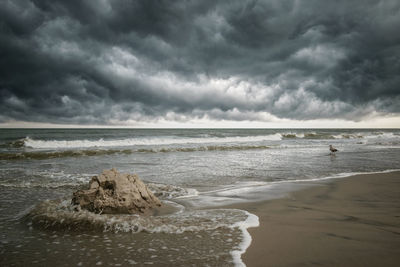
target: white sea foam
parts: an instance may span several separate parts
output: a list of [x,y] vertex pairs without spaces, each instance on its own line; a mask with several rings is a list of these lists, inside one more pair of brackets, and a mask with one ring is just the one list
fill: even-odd
[[[92,176],[97,174],[69,174],[62,171],[38,171],[36,172],[30,172],[23,174],[31,178],[24,180],[17,179],[9,180],[11,179],[0,180],[0,186],[6,187],[23,188],[47,188],[52,189],[66,187],[74,187],[86,185]],[[197,196],[199,193],[195,188],[186,188],[178,186],[154,183],[147,183],[147,185],[156,196],[164,201],[168,201],[168,199],[177,199]],[[175,203],[169,204],[174,205]]]
[[74,187],[82,185],[87,184],[88,180],[95,174],[84,174],[86,173],[78,174],[69,174],[62,171],[30,171],[28,170],[20,174],[26,178],[24,179],[4,179],[0,180],[0,186],[8,187],[21,188],[48,188],[52,189],[64,187]]
[[249,215],[244,211],[232,209],[218,209],[198,210],[184,211],[182,205],[176,204],[177,212],[169,215],[157,216],[124,215],[118,214],[97,214],[83,210],[80,210],[70,204],[70,199],[63,201],[44,201],[31,210],[27,216],[37,225],[41,225],[46,228],[59,228],[83,230],[93,230],[97,229],[102,231],[135,233],[144,231],[150,233],[157,233],[180,234],[186,232],[193,232],[213,230],[220,228],[230,229],[241,226],[241,222],[246,220]]
[[147,138],[140,138],[142,137],[111,140],[104,139],[92,140],[39,140],[28,137],[23,140],[26,147],[41,149],[51,149],[82,148],[105,147],[118,147],[141,146],[177,145],[182,144],[197,144],[240,143],[245,143],[269,141],[278,141],[284,139],[289,139],[293,138],[302,139],[378,139],[400,139],[400,135],[397,135],[392,132],[369,132],[347,133],[348,132],[334,134],[311,132],[285,132],[281,133],[278,133],[266,135],[242,136],[216,137],[210,137],[208,136],[191,138],[187,137],[176,137],[171,136]]
[[6,187],[17,188],[45,188],[52,189],[66,187],[76,187],[78,184],[74,182],[62,182],[44,183],[29,181],[25,181],[21,182],[0,182],[0,186]]
[[397,135],[392,132],[372,132],[365,135],[364,138],[369,139],[400,139],[400,135]]
[[235,209],[216,209],[183,211],[183,205],[180,211],[171,215],[155,216],[121,215],[116,215],[96,214],[81,210],[77,212],[68,199],[63,201],[46,201],[31,209],[29,209],[24,217],[31,220],[31,223],[36,227],[41,225],[47,229],[64,229],[69,231],[87,229],[95,229],[114,232],[135,233],[144,231],[150,233],[181,234],[187,232],[198,232],[209,231],[211,235],[215,231],[219,232],[223,229],[231,231],[240,231],[240,238],[237,243],[230,252],[235,266],[245,266],[241,259],[241,255],[244,253],[251,243],[252,239],[247,229],[251,227],[259,227],[259,218],[255,215],[243,210]]
[[395,138],[396,139],[400,139],[400,135],[398,135],[392,132],[344,132],[340,133],[318,132],[312,131],[310,132],[287,132],[281,133],[283,139],[288,139],[292,138],[301,139],[391,139]]
[[164,199],[183,198],[196,196],[200,193],[195,189],[191,188],[185,188],[178,186],[161,184],[153,183],[148,183],[147,185],[152,192],[158,197]]
[[301,179],[290,179],[286,180],[265,182],[263,181],[257,181],[237,182],[234,184],[220,188],[215,190],[200,192],[195,196],[188,196],[185,200],[185,204],[196,207],[212,207],[228,205],[245,202],[253,202],[281,198],[286,196],[290,192],[295,191],[301,188],[309,186],[313,183],[318,182],[322,182],[327,180],[343,178],[356,175],[366,174],[387,173],[396,171],[400,171],[400,169],[392,169],[388,170],[373,172],[354,172],[342,173],[321,177]]
[[133,138],[114,140],[106,140],[102,139],[94,140],[37,140],[27,137],[24,142],[26,147],[42,149],[72,148],[104,147],[138,146],[159,145],[189,144],[198,144],[221,143],[232,143],[255,142],[266,141],[281,140],[281,134],[270,134],[272,135],[254,136],[245,136],[223,137],[193,138],[174,138],[170,137],[160,138]]
[[245,221],[240,221],[231,226],[234,228],[236,227],[240,229],[242,233],[242,240],[238,247],[239,248],[232,251],[231,252],[235,266],[246,266],[243,261],[242,262],[241,256],[247,249],[250,245],[252,241],[252,240],[251,236],[247,230],[249,228],[254,227],[258,227],[259,225],[259,218],[254,214],[252,214],[246,211],[242,211],[246,213],[247,217]]

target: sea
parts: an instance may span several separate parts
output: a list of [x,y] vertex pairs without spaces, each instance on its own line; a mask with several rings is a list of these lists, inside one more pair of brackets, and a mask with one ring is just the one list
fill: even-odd
[[[251,237],[246,229],[259,226],[258,216],[243,210],[230,208],[238,203],[265,201],[270,199],[286,197],[294,190],[361,173],[389,172],[400,169],[400,129],[0,129],[0,266],[168,266],[244,266],[241,256],[251,243]],[[121,173],[136,173],[161,200],[166,206],[173,207],[169,212],[151,216],[104,214],[96,214],[85,211],[76,211],[71,204],[72,193],[87,186],[91,177],[114,167]],[[332,155],[328,145],[332,145],[339,150]]]

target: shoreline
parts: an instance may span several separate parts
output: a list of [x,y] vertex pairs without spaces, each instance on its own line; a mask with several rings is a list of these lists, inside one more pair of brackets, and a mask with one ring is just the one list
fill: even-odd
[[291,192],[284,198],[263,201],[259,202],[234,204],[228,207],[245,210],[259,217],[260,226],[246,229],[251,234],[252,242],[241,258],[247,267],[260,266],[324,265],[329,266],[398,266],[400,262],[400,171],[386,172],[353,175],[339,179],[331,179],[317,182],[306,188]]

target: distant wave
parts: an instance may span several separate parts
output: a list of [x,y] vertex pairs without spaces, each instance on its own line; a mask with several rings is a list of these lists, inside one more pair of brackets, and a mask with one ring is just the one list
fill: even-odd
[[206,151],[219,151],[240,150],[265,149],[269,149],[270,147],[269,146],[261,145],[213,145],[209,146],[187,147],[179,147],[157,148],[151,148],[149,149],[145,148],[141,149],[137,149],[136,152],[149,152],[147,153],[155,152],[153,153],[162,152],[185,152]]
[[335,134],[327,133],[319,132],[321,133],[315,132],[295,133],[290,132],[290,133],[281,133],[282,139],[375,139],[379,138],[381,139],[400,138],[400,136],[396,135],[391,132],[382,132],[348,133],[343,133]]
[[6,152],[0,153],[0,160],[22,160],[29,159],[42,160],[55,158],[72,157],[93,156],[97,156],[117,154],[149,153],[157,153],[180,152],[212,151],[221,151],[244,150],[249,150],[266,149],[270,148],[269,146],[259,145],[253,145],[255,146],[247,145],[214,145],[208,146],[186,147],[167,147],[151,148],[129,149],[117,150],[119,149],[109,149],[87,150],[70,150],[48,151],[49,152],[42,151]]
[[363,138],[368,139],[374,139],[379,138],[381,139],[400,138],[400,135],[397,135],[391,132],[368,132],[350,133],[346,132],[342,133],[333,133],[319,132],[285,132],[266,135],[242,136],[212,137],[163,137],[129,138],[114,140],[106,140],[102,139],[94,140],[39,140],[28,137],[8,143],[9,146],[17,148],[22,147],[28,147],[38,149],[55,149],[78,148],[105,147],[119,147],[142,146],[192,144],[215,144],[232,143],[236,144],[241,143],[246,143],[268,141],[277,141],[287,139],[359,139]]
[[325,133],[283,133],[282,136],[283,139],[332,139],[352,139],[363,138],[365,137],[361,134],[340,134],[336,135]]
[[66,150],[62,151],[42,152],[16,152],[0,153],[0,160],[14,160],[33,159],[42,160],[47,159],[67,157],[95,156],[115,154],[119,153],[122,154],[129,154],[133,152],[130,150],[77,150]]
[[24,139],[17,139],[17,140],[6,143],[3,147],[20,148],[25,146],[25,144],[26,138],[22,138]]
[[[28,137],[22,139],[18,139],[1,145],[1,147],[11,148],[11,150],[17,150],[24,147],[28,148],[46,150],[61,149],[70,150],[70,152],[63,151],[50,154],[34,154],[34,152],[23,152],[19,154],[11,155],[0,155],[0,159],[39,158],[59,157],[66,156],[87,156],[105,154],[140,152],[169,152],[173,151],[182,152],[200,151],[207,150],[235,150],[259,148],[267,148],[267,146],[262,147],[260,143],[266,141],[275,141],[295,139],[327,140],[338,139],[354,139],[373,140],[376,142],[384,143],[388,140],[391,142],[400,140],[400,135],[390,132],[375,132],[331,133],[314,131],[316,132],[284,132],[267,135],[241,136],[217,137],[161,137],[128,138],[115,140],[106,140],[102,139],[94,140],[45,140],[35,139]],[[110,146],[116,149],[104,150],[99,149],[85,150],[92,148],[108,148]],[[83,150],[71,152],[72,149],[81,149]],[[157,146],[168,146],[168,147],[157,148]],[[123,147],[128,149],[117,149]],[[176,146],[173,149],[169,146]],[[253,145],[252,143],[258,143]]]
[[159,145],[189,144],[198,144],[221,143],[235,143],[252,142],[274,140],[281,140],[281,134],[271,134],[273,135],[257,136],[246,136],[224,137],[193,138],[132,138],[116,140],[106,140],[102,139],[96,140],[36,140],[28,137],[24,139],[24,146],[27,147],[41,149],[73,148],[105,147],[119,147],[136,146]]

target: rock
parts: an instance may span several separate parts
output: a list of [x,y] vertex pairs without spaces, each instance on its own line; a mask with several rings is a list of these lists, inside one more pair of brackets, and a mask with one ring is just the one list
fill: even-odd
[[72,204],[77,205],[84,209],[97,213],[147,213],[152,209],[161,206],[161,202],[147,187],[139,178],[136,174],[123,174],[114,169],[108,170],[104,170],[101,175],[92,177],[87,190],[79,190],[73,194]]

